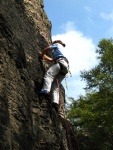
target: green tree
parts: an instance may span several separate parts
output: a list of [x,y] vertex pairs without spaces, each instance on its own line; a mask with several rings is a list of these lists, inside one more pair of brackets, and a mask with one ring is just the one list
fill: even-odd
[[112,150],[113,148],[113,39],[103,39],[99,42],[98,49],[95,51],[99,54],[98,58],[99,60],[99,64],[95,67],[89,71],[83,71],[81,72],[81,76],[86,82],[87,83],[85,88],[87,93],[85,97],[81,96],[78,100],[74,101],[74,99],[67,114],[67,118],[68,117],[75,128],[77,133],[81,150]]
[[94,90],[100,90],[98,91],[109,89],[109,90],[113,90],[113,39],[105,40],[107,39],[103,39],[99,42],[98,47],[99,48],[95,51],[100,55],[98,57],[99,61],[99,65],[92,69],[93,70],[87,71],[82,71],[81,73],[81,77],[86,80],[87,84],[86,86],[86,90],[92,90],[96,89]]

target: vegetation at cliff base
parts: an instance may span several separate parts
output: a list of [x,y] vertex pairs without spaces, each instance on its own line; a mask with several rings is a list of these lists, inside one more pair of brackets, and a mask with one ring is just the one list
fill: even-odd
[[112,38],[110,39],[102,39],[99,43],[96,52],[98,55],[99,64],[92,69],[88,71],[82,71],[81,74],[81,78],[85,80],[86,81],[86,85],[85,89],[86,91],[86,95],[84,96],[80,96],[77,101],[73,99],[75,98],[68,98],[73,102],[67,107],[69,107],[67,113],[67,117],[73,125],[76,132],[75,131],[79,144],[81,150],[112,150],[113,148],[113,40]]

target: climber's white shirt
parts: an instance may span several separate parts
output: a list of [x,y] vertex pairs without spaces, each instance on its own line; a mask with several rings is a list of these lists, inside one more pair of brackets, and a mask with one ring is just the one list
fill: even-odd
[[61,52],[59,46],[59,45],[60,44],[56,43],[50,46],[51,51],[52,50],[54,50],[54,59],[56,60],[61,57],[65,57],[64,56]]

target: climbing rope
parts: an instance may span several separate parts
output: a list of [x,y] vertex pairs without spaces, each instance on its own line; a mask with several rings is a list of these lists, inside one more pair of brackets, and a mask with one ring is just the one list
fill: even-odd
[[69,67],[68,68],[68,73],[65,78],[65,83],[67,91],[68,89],[68,85],[66,79],[67,77],[68,79],[68,75],[69,73],[71,78],[72,76],[72,74]]
[[[69,150],[73,150],[72,145],[70,134],[69,125],[68,121],[66,121],[66,116],[64,115],[65,124],[66,128],[67,138]],[[61,94],[60,86],[57,78],[56,81],[58,86],[59,94],[59,99]],[[80,150],[78,142],[76,137],[74,133],[73,134],[77,144],[78,150]]]
[[[65,115],[64,114],[64,118],[66,126],[67,139],[68,143],[69,150],[72,150],[72,143],[71,145],[70,135],[69,128],[67,124]],[[59,100],[60,98],[61,93],[60,89],[60,86],[57,78],[56,80],[57,84],[59,93]]]

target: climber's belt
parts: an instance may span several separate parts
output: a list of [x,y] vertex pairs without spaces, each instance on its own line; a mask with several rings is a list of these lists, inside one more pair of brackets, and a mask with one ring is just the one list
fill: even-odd
[[60,60],[64,60],[68,63],[69,63],[66,57],[61,57],[57,59],[56,62],[57,64]]

